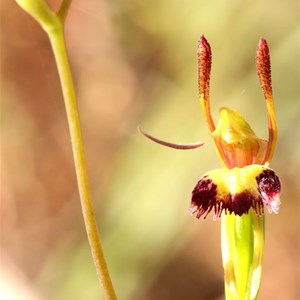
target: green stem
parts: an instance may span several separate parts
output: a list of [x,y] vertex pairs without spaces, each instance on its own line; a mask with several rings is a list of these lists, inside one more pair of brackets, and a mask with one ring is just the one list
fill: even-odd
[[68,10],[71,4],[72,0],[63,0],[63,2],[61,4],[59,11],[58,10],[57,15],[60,19],[62,23],[63,23],[65,19],[68,12]]
[[75,92],[64,41],[63,30],[63,26],[61,25],[47,32],[49,37],[54,54],[57,66],[62,88],[69,127],[75,166],[80,196],[83,215],[88,238],[92,254],[98,277],[103,287],[105,296],[106,299],[113,300],[117,299],[108,270],[103,251],[94,213],[91,196],[83,144],[81,132],[79,115],[76,101]]
[[225,290],[226,300],[253,300],[257,299],[261,280],[263,255],[264,251],[264,216],[258,216],[250,209],[249,214],[241,216],[231,215],[222,215],[222,254],[224,270],[225,284]]

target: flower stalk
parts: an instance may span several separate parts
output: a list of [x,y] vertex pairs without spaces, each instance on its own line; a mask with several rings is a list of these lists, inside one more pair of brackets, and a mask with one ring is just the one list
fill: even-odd
[[103,251],[100,237],[96,222],[88,176],[82,136],[81,131],[79,114],[77,104],[74,86],[65,45],[63,31],[64,23],[71,1],[67,0],[63,1],[58,12],[53,12],[43,0],[17,0],[17,3],[39,23],[46,32],[49,38],[55,58],[56,63],[60,79],[65,105],[69,128],[75,167],[84,221],[89,242],[98,278],[103,288],[105,299],[109,300],[113,300],[117,299],[107,266]]
[[259,289],[261,280],[263,255],[264,253],[264,217],[258,217],[251,209],[249,213],[242,216],[230,215],[223,215],[221,219],[222,236],[222,255],[224,271],[225,290],[226,300],[245,299],[257,299]]

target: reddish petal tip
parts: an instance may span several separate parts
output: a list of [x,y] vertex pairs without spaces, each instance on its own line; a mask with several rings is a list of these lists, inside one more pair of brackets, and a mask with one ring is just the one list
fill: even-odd
[[201,37],[200,35],[199,44],[207,43],[206,44],[208,43],[204,35],[202,33]]
[[257,55],[258,55],[260,51],[261,53],[261,55],[269,55],[269,51],[268,44],[266,40],[267,39],[265,39],[261,37],[259,41],[257,51]]
[[264,38],[260,38],[259,43],[257,49],[256,55],[257,71],[259,78],[265,97],[265,98],[269,98],[272,94],[271,73],[271,69],[269,52],[269,48],[267,42]]
[[209,98],[209,83],[210,79],[211,63],[211,49],[209,44],[205,38],[202,34],[198,43],[198,77],[199,95],[204,94],[204,97],[207,102]]
[[261,37],[260,36],[259,43],[267,43],[265,38]]
[[210,46],[207,40],[204,35],[201,35],[201,36],[198,42],[198,52],[199,54],[200,50],[204,51],[210,54],[211,51]]

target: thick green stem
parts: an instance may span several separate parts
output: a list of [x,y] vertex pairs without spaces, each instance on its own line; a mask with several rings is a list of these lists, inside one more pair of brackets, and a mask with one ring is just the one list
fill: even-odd
[[86,164],[78,111],[72,77],[68,61],[64,40],[62,26],[60,26],[49,32],[48,33],[57,65],[63,93],[69,128],[72,146],[77,178],[83,215],[86,229],[94,262],[99,279],[102,284],[104,290],[105,298],[111,300],[117,299],[109,274],[102,247],[93,208],[89,183]]
[[257,216],[251,209],[248,214],[242,216],[230,215],[222,215],[222,254],[224,270],[226,300],[253,300],[257,299],[261,280],[263,256],[264,250],[264,216]]

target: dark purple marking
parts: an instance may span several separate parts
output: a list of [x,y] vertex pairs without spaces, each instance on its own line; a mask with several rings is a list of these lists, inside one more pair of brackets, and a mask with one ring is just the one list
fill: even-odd
[[260,175],[256,177],[257,185],[258,183],[258,188],[261,193],[264,193],[270,197],[273,197],[281,192],[281,185],[280,181],[278,177],[273,170],[269,169],[265,169]]
[[211,211],[214,206],[216,211],[216,201],[217,189],[217,185],[214,184],[211,179],[207,178],[207,176],[204,176],[197,184],[192,192],[192,200],[191,207],[189,210],[192,214],[196,212],[197,212],[196,217],[199,218],[204,214],[204,219],[206,218],[207,214]]
[[278,198],[278,196],[281,190],[281,185],[280,181],[278,177],[273,170],[269,169],[265,169],[261,174],[256,177],[257,185],[258,183],[258,190],[262,198],[263,203],[267,206],[270,212],[274,211],[272,212],[278,213],[280,202]]
[[278,178],[273,171],[268,169],[264,171],[256,178],[258,185],[258,194],[246,190],[240,193],[234,194],[229,193],[223,198],[217,198],[217,185],[213,183],[213,181],[206,176],[199,181],[192,192],[191,207],[189,210],[191,214],[196,213],[196,217],[199,218],[204,214],[204,219],[213,208],[214,212],[214,220],[220,217],[223,211],[230,214],[233,213],[236,215],[241,216],[248,213],[251,207],[257,215],[264,215],[264,203],[268,206],[269,210],[276,212],[280,203],[272,206],[269,202],[273,201],[274,197],[278,195],[280,191],[280,183]]

